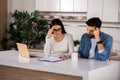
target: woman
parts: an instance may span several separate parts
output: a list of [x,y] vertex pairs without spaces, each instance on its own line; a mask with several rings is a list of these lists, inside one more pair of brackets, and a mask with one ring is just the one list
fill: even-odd
[[69,58],[70,57],[70,53],[74,52],[73,51],[73,47],[74,49],[73,44],[73,38],[71,34],[66,33],[66,32],[62,23],[60,19],[53,19],[50,24],[50,28],[47,34],[46,39],[46,44],[44,50],[45,55],[53,54],[57,55],[61,55],[59,57],[63,59],[63,60]]

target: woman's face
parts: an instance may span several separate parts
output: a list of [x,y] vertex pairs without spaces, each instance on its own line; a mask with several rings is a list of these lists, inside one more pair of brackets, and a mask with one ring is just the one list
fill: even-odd
[[60,36],[62,34],[62,30],[60,25],[55,25],[51,28],[53,28],[53,32],[55,36]]

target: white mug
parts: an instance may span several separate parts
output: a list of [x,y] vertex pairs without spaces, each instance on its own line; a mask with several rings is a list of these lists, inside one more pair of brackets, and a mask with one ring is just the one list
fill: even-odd
[[78,53],[77,52],[73,52],[71,55],[72,62],[73,61],[78,61]]

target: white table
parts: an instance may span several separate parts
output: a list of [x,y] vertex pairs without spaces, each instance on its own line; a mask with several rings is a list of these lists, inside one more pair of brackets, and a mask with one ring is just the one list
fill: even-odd
[[[79,60],[74,62],[70,59],[58,62],[46,62],[38,61],[38,58],[24,59],[19,57],[18,55],[18,51],[12,50],[8,51],[0,51],[0,65],[4,65],[9,66],[21,68],[34,70],[41,71],[45,71],[55,73],[65,74],[68,75],[79,76],[83,77],[83,80],[118,80],[118,74],[119,66],[119,62],[113,61],[102,61],[86,59],[79,59]],[[41,55],[41,53],[37,53],[35,52],[36,55]]]

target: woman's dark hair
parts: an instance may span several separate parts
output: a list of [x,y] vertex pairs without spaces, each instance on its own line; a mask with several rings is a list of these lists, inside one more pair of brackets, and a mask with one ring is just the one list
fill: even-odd
[[102,22],[98,17],[95,17],[91,18],[85,23],[89,26],[93,26],[94,28],[94,26],[98,28],[100,28],[102,24]]
[[62,21],[59,19],[56,18],[52,20],[50,24],[50,28],[51,28],[55,25],[60,25],[61,27],[62,33],[65,34],[66,32],[63,25]]

